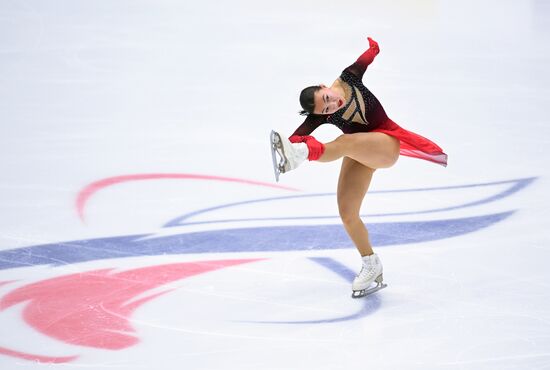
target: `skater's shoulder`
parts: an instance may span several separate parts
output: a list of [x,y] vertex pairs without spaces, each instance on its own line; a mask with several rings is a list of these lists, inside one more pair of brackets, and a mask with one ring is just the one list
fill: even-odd
[[304,123],[322,123],[326,122],[329,115],[321,114],[310,113],[306,115],[305,116]]
[[362,79],[363,73],[361,73],[360,66],[358,66],[356,62],[343,70],[340,75],[339,78],[341,80],[345,83],[351,85],[351,86],[356,85],[361,85],[362,83]]

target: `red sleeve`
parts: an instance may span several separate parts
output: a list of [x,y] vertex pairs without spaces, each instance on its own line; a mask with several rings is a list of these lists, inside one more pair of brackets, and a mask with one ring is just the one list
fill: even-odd
[[326,122],[327,116],[321,115],[317,115],[309,114],[304,121],[288,139],[293,143],[306,143],[309,151],[308,158],[310,161],[317,160],[321,157],[325,149],[325,145],[316,140],[313,136],[309,136],[312,132],[322,124]]
[[289,140],[293,141],[292,136],[305,136],[309,135],[322,124],[326,122],[327,116],[319,115],[309,114],[304,121],[295,131],[290,137]]
[[378,54],[380,50],[377,42],[368,37],[370,48],[364,52],[357,60],[357,61],[345,69],[350,72],[357,76],[361,80],[368,66],[372,63],[374,59]]

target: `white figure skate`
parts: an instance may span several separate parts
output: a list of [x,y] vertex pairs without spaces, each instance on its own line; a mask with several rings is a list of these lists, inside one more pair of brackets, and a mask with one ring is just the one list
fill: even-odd
[[281,173],[285,173],[296,168],[307,159],[309,152],[306,143],[292,143],[287,139],[282,137],[279,133],[272,131],[270,135],[270,140],[275,177],[277,182],[279,181],[279,176]]
[[[383,267],[379,257],[375,254],[363,257],[363,263],[361,271],[355,278],[352,284],[352,298],[359,298],[367,296],[387,287],[387,284],[383,284]],[[377,285],[371,286],[374,282]]]

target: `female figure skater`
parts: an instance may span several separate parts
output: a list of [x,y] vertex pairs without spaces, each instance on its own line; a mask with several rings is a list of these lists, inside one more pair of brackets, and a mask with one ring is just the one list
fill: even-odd
[[[373,174],[377,169],[390,167],[397,161],[399,154],[426,160],[445,166],[447,165],[447,155],[433,142],[419,135],[402,128],[389,118],[377,98],[362,84],[362,78],[367,68],[379,52],[379,45],[369,37],[369,48],[351,65],[343,70],[339,78],[329,87],[322,85],[306,87],[300,94],[300,102],[303,109],[301,113],[306,116],[305,120],[287,140],[276,132],[271,133],[272,150],[277,152],[281,158],[279,165],[274,161],[276,175],[295,169],[306,159],[327,162],[343,158],[337,189],[337,199],[340,217],[346,230],[362,257],[362,267],[352,284],[352,297],[356,298],[364,296],[383,288],[383,268],[379,258],[373,251],[367,230],[359,215],[362,202],[369,187]],[[339,127],[344,134],[332,141],[323,144],[310,135],[319,125],[329,123]],[[375,281],[376,287],[368,289]]]

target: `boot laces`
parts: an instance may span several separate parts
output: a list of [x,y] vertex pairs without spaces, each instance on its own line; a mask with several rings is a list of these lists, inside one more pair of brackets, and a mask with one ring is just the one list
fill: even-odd
[[375,266],[372,264],[363,264],[363,265],[360,272],[357,277],[360,279],[368,279],[372,278],[375,273]]

